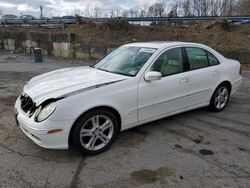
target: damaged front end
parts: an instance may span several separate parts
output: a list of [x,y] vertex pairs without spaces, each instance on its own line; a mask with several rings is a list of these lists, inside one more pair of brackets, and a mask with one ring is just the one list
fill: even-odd
[[34,119],[36,122],[40,122],[45,120],[46,119],[55,111],[56,107],[56,101],[63,99],[64,97],[48,99],[41,103],[42,104],[36,105],[36,104],[29,95],[24,92],[23,91],[18,100],[20,100],[20,106],[23,112],[30,118],[34,115]]

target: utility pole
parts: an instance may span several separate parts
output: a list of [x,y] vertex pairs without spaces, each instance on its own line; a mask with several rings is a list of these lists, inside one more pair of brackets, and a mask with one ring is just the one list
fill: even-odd
[[44,18],[43,17],[43,6],[40,6],[40,19]]

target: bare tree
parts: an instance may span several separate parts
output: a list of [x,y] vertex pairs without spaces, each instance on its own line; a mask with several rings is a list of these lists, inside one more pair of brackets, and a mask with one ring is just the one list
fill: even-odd
[[190,16],[191,14],[191,1],[189,0],[184,0],[184,2],[182,2],[182,7],[184,15],[185,16]]
[[89,6],[88,5],[85,9],[85,16],[88,17],[92,17],[91,10]]
[[110,12],[110,17],[113,18],[114,16],[114,11],[112,9]]
[[182,3],[178,1],[177,1],[171,5],[171,10],[169,14],[167,15],[170,17],[174,17],[178,16],[178,11],[181,9]]
[[155,17],[160,16],[161,18],[164,14],[165,8],[166,8],[166,4],[163,2],[158,2],[160,3],[156,3],[150,6],[148,10],[148,16],[152,16]]
[[82,14],[82,12],[78,9],[77,8],[73,10],[73,15],[77,16],[81,16]]
[[236,5],[235,10],[236,14],[241,15],[249,15],[250,13],[250,1],[248,0],[239,0],[238,4]]
[[139,16],[140,14],[140,17],[145,17],[146,15],[146,11],[141,9],[140,12]]
[[221,3],[220,11],[220,15],[223,16],[233,15],[234,13],[234,9],[237,2],[236,0],[222,0]]
[[94,9],[94,14],[95,18],[101,17],[101,8],[97,6],[95,6]]
[[127,10],[123,10],[121,14],[122,17],[128,17],[129,15],[129,11]]
[[209,0],[193,0],[193,7],[194,11],[197,16],[206,16],[208,15],[210,2]]
[[129,12],[130,17],[135,17],[135,14],[134,9],[130,9]]
[[220,14],[221,0],[211,0],[210,3],[209,15],[212,16],[218,16]]

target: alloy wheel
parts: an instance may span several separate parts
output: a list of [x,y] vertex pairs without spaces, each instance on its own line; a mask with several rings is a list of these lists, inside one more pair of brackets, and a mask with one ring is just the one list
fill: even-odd
[[88,150],[93,151],[99,150],[106,146],[110,141],[114,133],[114,127],[113,123],[110,118],[104,115],[95,115],[87,120],[82,127],[80,131],[80,142],[83,147]]
[[214,100],[216,108],[219,109],[219,110],[224,108],[227,103],[229,97],[229,93],[227,88],[224,86],[222,87],[220,87],[217,91],[216,95],[215,96],[215,100]]

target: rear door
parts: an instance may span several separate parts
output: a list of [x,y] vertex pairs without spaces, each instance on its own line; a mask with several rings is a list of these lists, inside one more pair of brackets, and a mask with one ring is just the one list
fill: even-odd
[[218,76],[219,72],[216,68],[216,66],[212,66],[211,63],[212,62],[215,64],[219,62],[215,62],[216,58],[214,60],[212,54],[201,48],[195,47],[186,47],[186,54],[188,59],[189,65],[189,79],[188,96],[189,94],[188,101],[188,107],[194,107],[209,102],[214,88],[214,84]]

